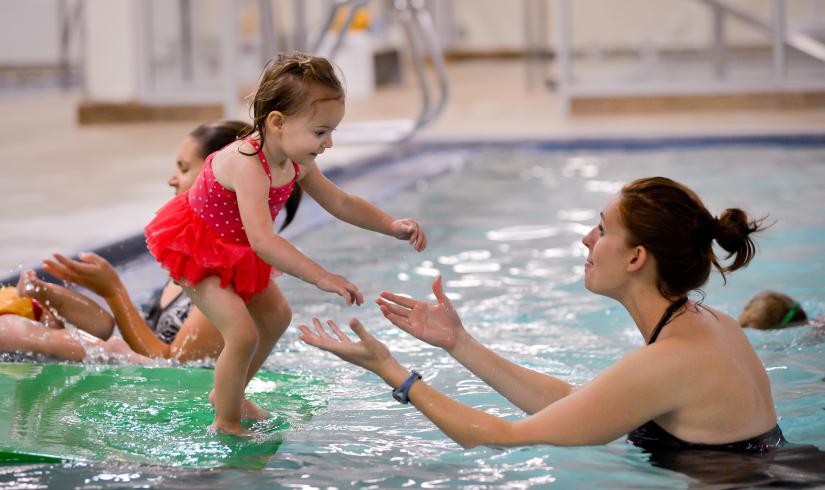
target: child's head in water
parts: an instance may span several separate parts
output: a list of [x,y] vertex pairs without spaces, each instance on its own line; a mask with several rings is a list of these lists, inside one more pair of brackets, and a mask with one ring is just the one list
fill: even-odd
[[262,145],[278,162],[288,158],[300,163],[312,161],[327,148],[332,146],[331,132],[340,122],[344,114],[344,90],[332,64],[326,59],[301,53],[280,54],[265,67],[251,107],[253,126],[249,133],[260,139]]
[[747,304],[739,318],[739,323],[744,327],[749,327],[759,329],[776,329],[783,328],[792,324],[807,321],[807,315],[798,302],[785,294],[774,291],[762,291],[754,296]]

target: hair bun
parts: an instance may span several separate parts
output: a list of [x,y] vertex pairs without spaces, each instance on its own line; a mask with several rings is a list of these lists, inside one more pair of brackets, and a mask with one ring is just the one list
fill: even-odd
[[750,233],[746,213],[739,209],[733,208],[731,209],[726,209],[722,214],[720,218],[716,218],[716,228],[714,237],[721,247],[729,252],[735,252],[738,248],[739,243]]
[[730,254],[725,258],[735,257],[734,262],[723,270],[728,271],[733,271],[748,264],[755,253],[755,245],[749,237],[750,234],[761,229],[762,220],[754,221],[749,221],[746,213],[739,208],[730,208],[725,210],[717,220],[718,224],[715,236],[717,243]]

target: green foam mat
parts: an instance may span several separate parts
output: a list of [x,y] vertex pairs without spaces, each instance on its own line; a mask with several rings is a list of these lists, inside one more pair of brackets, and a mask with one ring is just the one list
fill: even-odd
[[246,393],[249,399],[271,413],[271,418],[246,425],[255,435],[246,437],[217,434],[208,429],[215,414],[206,397],[212,387],[213,373],[212,369],[194,368],[116,366],[96,366],[63,364],[0,363],[0,464],[48,463],[69,460],[113,460],[161,465],[209,468],[226,466],[252,468],[261,468],[278,450],[288,429],[295,428],[325,405],[325,384],[315,379],[270,372],[259,372],[249,384]]

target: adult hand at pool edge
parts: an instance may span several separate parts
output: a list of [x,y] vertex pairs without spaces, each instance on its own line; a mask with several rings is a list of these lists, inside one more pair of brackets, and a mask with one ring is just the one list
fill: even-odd
[[419,252],[425,249],[427,244],[427,239],[425,234],[418,223],[414,220],[405,218],[393,221],[390,226],[390,235],[391,235],[401,240],[408,240],[410,244],[415,250]]
[[439,275],[433,283],[432,289],[437,301],[433,304],[384,291],[376,301],[385,317],[393,324],[422,341],[450,352],[467,336],[466,332],[461,321],[442,287],[443,278]]
[[356,318],[351,319],[349,325],[353,332],[359,337],[360,341],[354,342],[341,330],[333,320],[327,320],[327,324],[337,338],[329,335],[318,318],[311,318],[316,331],[311,330],[307,325],[302,324],[298,327],[302,334],[298,338],[308,344],[333,354],[345,361],[368,370],[377,374],[394,387],[406,377],[406,371],[393,357],[385,345],[369,334],[360,322]]

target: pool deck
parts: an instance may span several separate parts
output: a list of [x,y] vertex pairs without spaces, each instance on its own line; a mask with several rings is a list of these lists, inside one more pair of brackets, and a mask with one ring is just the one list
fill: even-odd
[[[166,184],[181,137],[201,121],[79,127],[75,122],[79,93],[51,92],[0,94],[0,149],[4,172],[0,185],[6,203],[0,217],[5,232],[0,239],[0,278],[16,274],[21,268],[37,266],[40,260],[53,252],[72,254],[137,234],[154,213],[172,194]],[[517,61],[472,61],[449,64],[451,97],[443,115],[409,142],[412,146],[421,142],[534,140],[563,141],[582,138],[617,139],[781,135],[825,135],[825,112],[821,109],[696,111],[560,116],[554,109],[554,95],[547,89],[527,89],[524,63]],[[418,111],[419,97],[411,79],[404,85],[383,89],[368,100],[350,100],[343,125],[358,122],[412,117]],[[327,172],[390,150],[403,151],[398,144],[339,144],[318,161]]]

